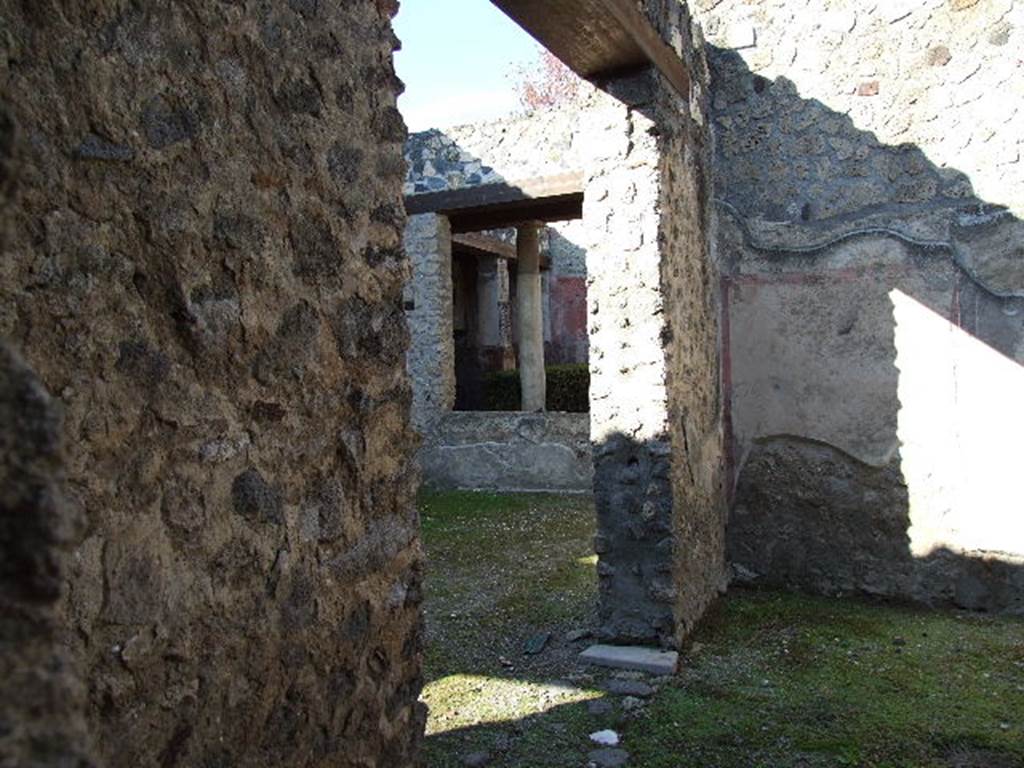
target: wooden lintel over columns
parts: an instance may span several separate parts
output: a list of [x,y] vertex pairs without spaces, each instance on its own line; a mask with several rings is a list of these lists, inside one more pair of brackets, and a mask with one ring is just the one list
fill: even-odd
[[690,78],[685,64],[644,15],[634,0],[490,0],[494,4],[581,77],[597,83],[628,71],[648,66],[657,68],[682,98],[689,99]]

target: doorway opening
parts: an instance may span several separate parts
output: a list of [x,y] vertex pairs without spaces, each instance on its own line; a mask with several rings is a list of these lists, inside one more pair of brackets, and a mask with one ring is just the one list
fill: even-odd
[[[498,650],[474,669],[458,668],[449,656],[432,669],[446,672],[430,686],[451,685],[457,700],[502,695],[479,677],[532,685],[523,669],[542,669],[545,654],[571,648],[572,665],[557,669],[558,676],[574,674],[579,643],[606,641],[675,647],[716,593],[725,561],[715,539],[704,549],[681,546],[683,521],[674,500],[683,497],[690,531],[703,531],[705,520],[721,520],[718,400],[692,394],[717,392],[717,327],[701,325],[713,317],[715,285],[708,267],[709,176],[704,90],[694,96],[683,60],[693,53],[681,7],[669,3],[656,24],[631,2],[614,2],[613,16],[585,25],[604,4],[495,2],[579,73],[595,81],[563,108],[544,109],[514,119],[430,129],[411,133],[406,150],[406,250],[413,269],[404,300],[411,337],[408,367],[413,385],[413,420],[423,439],[418,458],[427,494],[421,508],[432,567],[454,569],[454,581],[434,581],[439,597],[432,605],[428,580],[428,628],[432,639],[450,632],[455,645],[436,644],[432,653],[453,653],[476,665],[480,651]],[[534,563],[539,582],[552,585],[524,600],[531,609],[561,597],[558,579],[587,583],[592,617],[509,610],[510,623],[488,615],[519,593]],[[530,547],[558,539],[542,526],[574,517],[566,507],[581,503],[590,524],[571,546],[583,547],[556,568],[554,581],[540,578],[543,559]],[[586,365],[586,414],[551,409],[549,364]],[[493,406],[485,381],[504,376],[519,386],[504,410]],[[485,641],[459,626],[467,615],[475,624],[491,624],[499,632]],[[511,492],[579,492],[550,504]],[[492,524],[500,556],[485,539],[473,540]],[[431,531],[446,530],[430,552]],[[443,708],[430,717],[442,729]],[[552,686],[540,695],[557,700]]]

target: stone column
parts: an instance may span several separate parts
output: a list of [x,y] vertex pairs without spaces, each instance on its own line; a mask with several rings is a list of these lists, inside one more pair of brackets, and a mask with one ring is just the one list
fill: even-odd
[[522,410],[527,411],[537,411],[545,409],[546,385],[544,363],[543,321],[539,237],[541,223],[531,222],[520,226],[517,230],[517,320],[519,344],[519,367],[522,396]]
[[482,257],[478,260],[477,283],[478,312],[477,335],[477,344],[482,349],[499,346],[501,342],[500,307],[500,288],[498,272],[498,259],[494,257]]
[[508,312],[509,288],[508,283],[507,260],[493,257],[478,259],[477,285],[478,313],[477,340],[480,362],[484,372],[509,370],[514,364],[509,336]]

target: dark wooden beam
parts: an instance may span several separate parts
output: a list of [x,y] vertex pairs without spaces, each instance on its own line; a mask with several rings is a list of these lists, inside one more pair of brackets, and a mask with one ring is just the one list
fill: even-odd
[[572,220],[582,218],[582,194],[570,196],[505,205],[507,206],[463,210],[447,214],[451,225],[451,231],[456,234],[513,227],[531,221],[551,222]]
[[405,199],[406,210],[411,215],[433,212],[448,214],[457,210],[501,205],[583,194],[583,175],[577,172],[537,178],[465,187],[459,189],[409,195]]
[[504,183],[483,185],[433,193],[425,193],[406,196],[405,205],[408,214],[438,213],[449,217],[453,233],[464,233],[513,226],[532,220],[548,222],[582,218],[583,178],[581,172],[562,175]]
[[643,14],[635,0],[490,0],[494,4],[581,77],[599,83],[624,72],[647,66],[654,66],[662,73],[682,98],[689,99],[690,77],[684,63]]
[[691,83],[690,76],[685,64],[676,52],[664,39],[639,8],[636,0],[601,0],[602,3],[628,32],[630,36],[643,53],[649,63],[661,72],[681,97],[688,102],[690,95]]

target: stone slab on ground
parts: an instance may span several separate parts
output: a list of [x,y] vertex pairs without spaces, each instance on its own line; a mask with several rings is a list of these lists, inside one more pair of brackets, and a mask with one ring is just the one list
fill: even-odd
[[580,654],[580,659],[586,663],[613,668],[637,670],[660,675],[674,675],[678,662],[678,652],[666,651],[654,648],[635,646],[599,645],[592,645]]

